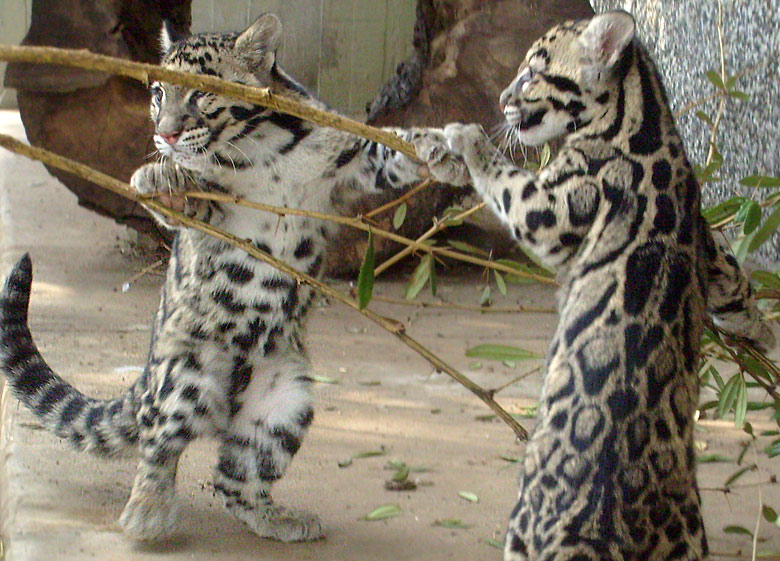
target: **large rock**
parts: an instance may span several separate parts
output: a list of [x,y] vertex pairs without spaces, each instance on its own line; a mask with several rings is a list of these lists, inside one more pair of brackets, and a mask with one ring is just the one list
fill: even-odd
[[[565,20],[593,16],[587,0],[418,0],[414,40],[415,53],[397,68],[396,73],[383,87],[368,108],[368,122],[375,125],[412,126],[440,126],[455,121],[480,123],[491,132],[503,121],[498,102],[499,94],[513,78],[530,45],[551,26]],[[462,199],[467,190],[434,188],[424,191],[410,203],[410,209],[423,208],[426,212],[411,212],[401,232],[409,237],[431,225],[431,216]],[[336,242],[338,260],[333,269],[350,270],[359,266],[365,246],[365,233],[345,230]],[[514,246],[496,222],[490,222],[490,212],[481,221],[488,234],[483,236],[471,229],[465,234],[471,239],[482,237],[484,244],[494,250]],[[346,211],[354,214],[363,213],[396,195],[388,194],[361,200]],[[375,239],[377,253],[385,254],[397,249],[391,242]],[[391,212],[380,218],[381,226],[390,227]]]
[[[780,0],[766,0],[759,2],[736,2],[724,0],[722,26],[726,72],[739,77],[736,87],[750,95],[747,101],[728,99],[718,132],[717,143],[725,159],[721,172],[721,181],[704,185],[704,205],[711,205],[719,200],[739,194],[750,195],[752,190],[740,187],[737,180],[752,174],[780,175],[780,76],[778,62],[780,58]],[[637,21],[640,36],[654,57],[665,82],[673,110],[678,113],[715,92],[705,75],[708,70],[720,71],[720,51],[718,33],[718,2],[714,0],[669,1],[591,0],[595,12],[619,8],[630,11]],[[710,136],[709,127],[694,115],[694,111],[688,109],[678,117],[678,125],[692,162],[701,164],[706,161]],[[718,100],[710,100],[695,108],[715,117]],[[763,256],[777,259],[779,246],[776,237],[774,247],[765,247]]]
[[[145,86],[133,80],[69,67],[10,63],[5,78],[5,86],[17,89],[19,108],[27,136],[31,143],[94,167],[103,172],[126,181],[154,149],[151,142],[152,128],[148,113],[149,97]],[[182,33],[190,28],[190,0],[172,0],[165,2],[150,0],[33,0],[31,25],[22,45],[85,48],[97,53],[143,62],[156,63],[159,59],[159,30],[165,17]],[[89,182],[53,168],[47,169],[77,195],[79,204],[137,229],[158,235],[157,225],[140,206]]]

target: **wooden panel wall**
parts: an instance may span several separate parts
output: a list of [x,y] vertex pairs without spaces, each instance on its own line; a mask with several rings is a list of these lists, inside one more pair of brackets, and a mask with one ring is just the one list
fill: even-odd
[[193,0],[193,29],[197,31],[218,30],[237,30],[245,27],[259,15],[265,12],[275,12],[283,21],[285,32],[280,61],[287,70],[336,109],[358,117],[363,116],[366,104],[371,101],[379,88],[393,73],[397,64],[410,54],[415,14],[416,0]]

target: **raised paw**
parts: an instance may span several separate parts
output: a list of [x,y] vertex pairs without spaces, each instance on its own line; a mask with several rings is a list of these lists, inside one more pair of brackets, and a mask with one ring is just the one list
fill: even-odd
[[446,139],[442,133],[432,131],[412,140],[418,155],[425,163],[431,176],[437,181],[457,186],[464,186],[470,184],[471,180],[470,175],[463,159],[450,151]]
[[457,155],[467,158],[480,150],[487,141],[487,139],[480,125],[472,124],[465,125],[458,123],[453,123],[445,126],[444,133],[450,150]]
[[119,522],[127,535],[139,541],[151,541],[163,539],[172,535],[176,529],[178,507],[173,488],[162,490],[134,490],[120,517]]
[[298,511],[274,504],[262,505],[253,508],[246,505],[235,504],[227,507],[233,516],[243,522],[259,536],[284,542],[294,542],[313,541],[324,537],[323,525],[317,516],[303,511]]
[[[207,212],[210,201],[185,197],[181,194],[195,189],[193,182],[189,181],[179,166],[166,164],[148,164],[139,168],[132,176],[130,182],[139,194],[154,196],[155,200],[166,206],[191,218],[202,218]],[[165,226],[179,226],[178,221],[161,215],[152,211],[155,217]]]

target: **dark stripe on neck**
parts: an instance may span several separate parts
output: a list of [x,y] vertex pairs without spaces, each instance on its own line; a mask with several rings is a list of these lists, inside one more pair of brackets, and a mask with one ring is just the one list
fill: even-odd
[[662,134],[660,122],[662,115],[662,108],[659,104],[656,95],[656,85],[642,53],[637,56],[637,70],[639,75],[642,101],[642,122],[639,130],[629,140],[630,152],[645,155],[654,153],[662,147]]
[[634,48],[633,45],[625,49],[614,70],[614,79],[617,84],[618,90],[618,94],[616,102],[615,116],[612,125],[600,135],[603,139],[608,141],[613,139],[621,130],[625,116],[625,81],[634,59]]
[[280,71],[275,61],[271,69],[271,76],[273,80],[281,84],[285,88],[293,91],[306,98],[312,98],[311,94],[301,85],[290,78]]

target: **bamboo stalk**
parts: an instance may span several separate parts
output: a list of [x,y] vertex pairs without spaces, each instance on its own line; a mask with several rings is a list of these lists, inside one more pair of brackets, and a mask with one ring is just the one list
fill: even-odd
[[406,334],[405,325],[396,320],[382,316],[367,308],[360,308],[358,302],[327,285],[260,250],[250,243],[201,221],[186,216],[173,210],[154,199],[141,196],[127,184],[85,165],[63,157],[44,149],[27,145],[9,136],[0,134],[0,145],[8,150],[76,175],[126,198],[143,204],[148,208],[162,215],[173,219],[184,226],[195,229],[243,250],[250,255],[295,279],[299,282],[310,286],[329,297],[342,303],[355,310],[398,338],[401,342],[419,354],[438,370],[444,372],[479,398],[514,431],[517,437],[522,440],[527,440],[528,433],[514,418],[493,399],[491,392],[483,388],[440,358],[413,338]]
[[223,80],[213,76],[194,74],[166,69],[156,65],[141,63],[93,53],[85,49],[64,49],[52,47],[0,45],[0,60],[8,62],[63,65],[129,77],[147,85],[154,81],[161,81],[239,99],[304,119],[319,125],[335,128],[377,142],[419,161],[413,145],[390,132],[370,126],[334,113],[318,109],[289,98],[272,93],[269,88],[258,88]]

